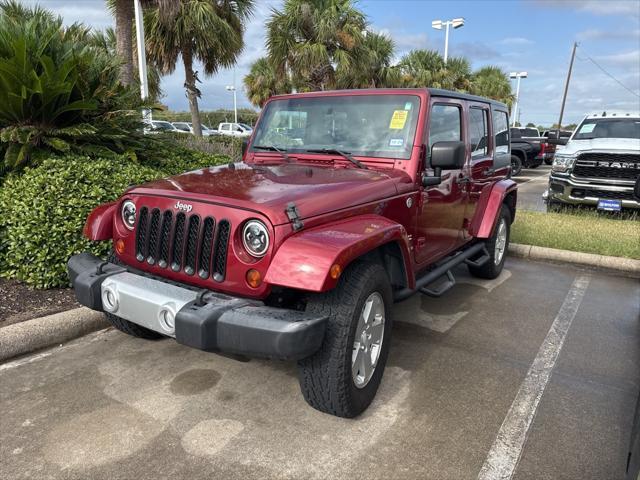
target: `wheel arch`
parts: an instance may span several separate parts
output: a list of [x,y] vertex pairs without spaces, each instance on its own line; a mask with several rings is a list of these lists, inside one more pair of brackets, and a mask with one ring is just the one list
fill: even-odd
[[323,292],[335,288],[339,278],[331,276],[331,268],[338,264],[342,273],[356,260],[365,260],[378,262],[385,268],[393,285],[407,286],[411,287],[415,281],[412,266],[408,235],[404,226],[380,215],[361,215],[296,233],[287,238],[275,253],[264,280],[270,285],[312,292]]

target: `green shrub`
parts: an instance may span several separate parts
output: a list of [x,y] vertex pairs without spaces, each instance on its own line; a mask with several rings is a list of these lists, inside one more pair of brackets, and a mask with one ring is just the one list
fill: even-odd
[[27,168],[20,174],[11,174],[0,188],[0,268],[2,276],[14,278],[39,288],[66,286],[68,282],[66,263],[71,255],[85,250],[103,257],[111,247],[110,242],[91,242],[82,236],[82,230],[87,216],[94,207],[118,198],[129,185],[141,183],[169,175],[228,161],[225,157],[213,157],[198,152],[178,151],[169,153],[155,165],[144,165],[133,162],[126,156],[104,159],[91,159],[87,157],[73,156],[44,160],[38,167]]
[[61,155],[72,153],[102,157],[124,153],[133,158],[146,155],[147,145],[157,140],[143,134],[140,111],[141,102],[135,88],[122,86],[119,81],[120,60],[94,37],[90,30],[79,23],[64,27],[62,19],[39,7],[25,7],[13,0],[0,0],[0,156],[0,172],[15,170],[49,157],[52,153]]

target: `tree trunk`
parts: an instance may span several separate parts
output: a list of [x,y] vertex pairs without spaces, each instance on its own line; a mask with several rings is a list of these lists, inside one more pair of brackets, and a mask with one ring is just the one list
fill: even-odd
[[191,49],[188,47],[182,50],[182,54],[185,71],[185,82],[184,84],[189,102],[190,110],[191,114],[193,131],[195,136],[202,137],[202,132],[200,114],[198,104],[198,98],[200,93],[196,85],[197,78],[193,70],[193,58]]
[[133,51],[132,45],[134,6],[132,0],[117,0],[115,4],[116,30],[116,51],[124,63],[120,66],[120,82],[124,85],[128,86],[134,83],[134,78]]

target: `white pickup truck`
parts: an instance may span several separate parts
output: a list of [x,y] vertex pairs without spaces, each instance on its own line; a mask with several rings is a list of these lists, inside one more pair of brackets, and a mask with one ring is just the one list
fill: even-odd
[[564,148],[557,149],[552,165],[547,196],[547,205],[550,211],[563,204],[573,204],[592,205],[601,210],[618,211],[624,208],[640,209],[640,199],[636,196],[640,179],[640,114],[636,112],[604,112],[600,114],[589,115],[580,123]]
[[222,135],[241,137],[250,137],[253,131],[252,127],[242,123],[234,123],[224,122],[219,124],[217,132]]

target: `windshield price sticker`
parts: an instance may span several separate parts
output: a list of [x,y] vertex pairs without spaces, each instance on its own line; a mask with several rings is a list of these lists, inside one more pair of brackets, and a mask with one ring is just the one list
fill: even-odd
[[408,117],[408,110],[395,110],[391,119],[389,127],[391,129],[396,129],[400,130],[404,128]]
[[389,145],[391,147],[402,147],[404,143],[404,139],[400,138],[392,138],[391,140],[390,138]]
[[596,125],[596,123],[585,123],[581,128],[579,133],[581,134],[584,133],[592,133]]

